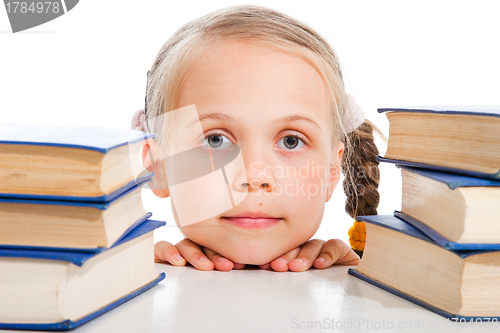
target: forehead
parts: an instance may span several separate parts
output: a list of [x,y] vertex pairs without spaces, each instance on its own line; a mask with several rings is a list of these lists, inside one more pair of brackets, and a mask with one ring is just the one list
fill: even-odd
[[[267,118],[274,116],[278,118],[292,112],[306,114],[318,122],[326,124],[329,117],[329,105],[330,101],[325,84],[321,76],[311,64],[299,57],[260,43],[237,40],[227,40],[212,43],[209,48],[190,65],[181,83],[177,103],[178,107],[195,104],[200,114],[209,108],[219,108],[242,117],[249,115]],[[246,110],[251,112],[241,112]]]

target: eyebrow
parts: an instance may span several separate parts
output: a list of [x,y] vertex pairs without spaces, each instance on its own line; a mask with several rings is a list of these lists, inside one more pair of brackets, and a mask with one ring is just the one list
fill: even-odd
[[211,113],[207,114],[204,114],[199,116],[199,119],[197,119],[192,122],[185,127],[189,127],[195,124],[195,123],[204,119],[211,119],[223,121],[234,121],[234,118],[226,114],[220,113]]
[[297,121],[301,120],[309,123],[316,127],[320,130],[322,130],[320,126],[313,120],[307,117],[306,117],[299,115],[291,115],[293,116],[289,116],[281,118],[280,118],[274,121],[275,124],[281,123],[285,123]]
[[[273,122],[274,124],[294,122],[295,121],[301,121],[299,120],[305,121],[321,130],[322,130],[320,126],[313,120],[307,117],[299,115],[294,115],[290,116],[284,117],[278,119]],[[191,126],[197,122],[206,119],[210,119],[224,121],[234,121],[235,119],[227,114],[221,113],[211,113],[207,114],[199,115],[199,119],[192,121],[187,127]]]

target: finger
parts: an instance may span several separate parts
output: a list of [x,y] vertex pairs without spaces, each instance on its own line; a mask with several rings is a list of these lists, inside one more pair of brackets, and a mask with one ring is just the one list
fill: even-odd
[[309,269],[313,264],[315,260],[321,252],[326,242],[326,241],[318,239],[312,239],[305,243],[302,247],[296,258],[289,262],[288,266],[291,271],[298,272],[304,271]]
[[299,246],[276,259],[272,261],[271,262],[270,264],[273,270],[281,272],[286,271],[289,269],[288,264],[291,260],[295,259],[300,250],[300,246]]
[[259,265],[259,268],[265,270],[272,270],[272,268],[270,263],[265,264]]
[[237,263],[233,263],[234,265],[233,269],[243,269],[247,266],[245,264]]
[[162,263],[167,262],[175,266],[182,266],[186,265],[186,261],[180,254],[178,250],[175,246],[168,242],[164,241],[158,241],[154,246],[154,251],[155,263]]
[[222,256],[216,252],[206,247],[202,247],[202,250],[211,262],[213,262],[215,266],[215,269],[222,271],[228,271],[232,270],[234,266],[233,262]]
[[214,265],[205,255],[202,251],[201,247],[187,238],[185,238],[176,244],[177,249],[179,250],[181,255],[191,264],[198,270],[209,271],[214,269]]
[[347,254],[341,258],[336,261],[335,264],[342,265],[357,265],[360,263],[360,259],[359,255],[354,252],[351,247],[346,244],[346,250]]
[[334,264],[355,265],[359,264],[359,257],[347,244],[342,241],[338,239],[332,239],[327,241],[317,259],[313,262],[313,266],[318,269],[323,269],[328,267]]

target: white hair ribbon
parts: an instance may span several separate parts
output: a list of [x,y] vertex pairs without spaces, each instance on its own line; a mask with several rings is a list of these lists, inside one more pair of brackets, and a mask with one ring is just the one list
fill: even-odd
[[344,125],[346,132],[349,133],[353,131],[357,128],[364,122],[365,118],[365,113],[363,109],[359,106],[352,95],[347,94],[348,98],[348,109],[345,114]]

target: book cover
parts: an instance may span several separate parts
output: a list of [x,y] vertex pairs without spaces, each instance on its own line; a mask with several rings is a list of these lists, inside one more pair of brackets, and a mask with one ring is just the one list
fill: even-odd
[[399,211],[395,210],[393,215],[403,220],[427,236],[438,245],[448,250],[500,250],[500,244],[496,243],[497,244],[488,243],[490,244],[480,243],[461,243],[453,242],[449,240],[442,235],[423,223],[409,215]]
[[155,137],[155,134],[126,129],[114,128],[74,126],[41,125],[23,124],[12,124],[2,123],[0,126],[0,144],[14,144],[51,146],[86,149],[106,153],[110,150],[118,147]]
[[500,117],[500,105],[432,105],[428,106],[412,106],[404,107],[384,108],[380,108],[376,110],[380,113],[389,112],[409,112],[430,113],[451,114],[474,115],[486,116],[495,117]]
[[472,187],[474,186],[479,187],[491,186],[495,187],[496,186],[500,187],[500,180],[480,178],[457,174],[443,172],[441,171],[427,169],[412,167],[399,164],[396,164],[396,167],[407,170],[411,172],[431,179],[445,184],[452,190],[453,190],[459,187]]
[[356,216],[357,221],[369,223],[396,231],[412,237],[417,238],[441,247],[450,252],[463,258],[477,254],[489,252],[497,252],[496,244],[483,244],[484,248],[464,249],[449,249],[445,247],[445,243],[441,242],[439,243],[435,241],[423,232],[410,223],[407,223],[405,219],[409,219],[408,215],[405,214],[398,211],[394,211],[393,215],[378,215]]
[[476,317],[464,316],[452,314],[435,307],[414,297],[389,286],[373,279],[359,272],[352,268],[348,268],[348,274],[352,275],[371,284],[413,303],[429,310],[439,315],[457,322],[464,322],[477,321],[481,320],[486,322],[490,321],[495,318],[499,321],[500,317]]
[[[160,273],[154,280],[88,315],[76,321],[68,320],[55,323],[45,323],[41,324],[37,323],[0,323],[0,329],[40,330],[67,330],[75,328],[113,309],[121,304],[150,289],[162,281],[165,277],[165,273]],[[32,251],[24,250],[0,249],[0,257],[8,257],[29,258],[55,260],[70,262],[80,267],[88,260],[99,253],[72,252],[68,251],[35,250]],[[146,220],[125,235],[110,248],[113,248],[165,225],[164,221]]]
[[[434,105],[430,106],[414,106],[404,107],[382,108],[377,109],[379,113],[389,113],[396,112],[417,113],[422,114],[427,113],[444,115],[442,114],[464,115],[464,121],[468,121],[466,117],[475,116],[479,116],[484,117],[486,121],[490,121],[486,117],[491,118],[491,119],[500,117],[500,105]],[[385,162],[399,164],[414,167],[430,169],[440,171],[476,177],[500,180],[500,168],[494,167],[495,171],[491,172],[477,171],[478,170],[473,171],[462,168],[458,165],[451,167],[436,165],[430,163],[412,162],[401,159],[392,159],[379,156],[377,158],[377,162]]]
[[398,165],[411,167],[432,170],[439,171],[444,173],[448,173],[478,178],[483,178],[495,180],[500,180],[500,171],[493,173],[488,173],[463,169],[442,166],[425,163],[400,160],[386,158],[381,156],[377,156],[376,161],[381,162],[392,163]]
[[3,249],[19,250],[40,251],[74,252],[93,253],[99,253],[109,249],[115,246],[126,236],[138,226],[147,220],[153,215],[150,211],[143,216],[132,224],[115,242],[112,246],[108,248],[104,247],[90,248],[64,248],[58,247],[40,246],[18,245],[12,245],[0,244],[0,251]]
[[[87,206],[92,202],[97,203],[104,203],[102,204],[98,204],[94,207],[106,207],[108,202],[110,202],[125,194],[126,191],[132,190],[152,180],[155,173],[149,172],[141,174],[137,179],[131,181],[125,185],[111,193],[107,195],[97,196],[93,197],[71,196],[44,195],[22,194],[0,193],[0,200],[6,202],[6,199],[14,200],[10,202],[24,202],[21,200],[30,199],[34,199],[38,201],[53,204],[79,205],[76,202],[80,202],[80,205]],[[67,203],[70,202],[75,202],[75,203]]]
[[[356,221],[361,221],[396,231],[425,241],[441,247],[450,252],[462,258],[478,254],[490,252],[498,252],[498,250],[489,249],[475,250],[455,250],[447,249],[410,224],[407,223],[399,217],[392,215],[372,215],[368,216],[360,216],[356,217]],[[447,318],[459,320],[463,319],[467,321],[483,319],[486,320],[490,320],[494,318],[500,319],[500,317],[476,317],[462,316],[446,312],[416,298],[400,291],[392,287],[371,278],[351,268],[348,270],[348,274],[352,275],[389,292],[393,294],[425,308]]]
[[23,249],[8,247],[0,248],[0,257],[23,258],[42,259],[64,261],[72,263],[78,266],[82,266],[87,260],[105,251],[120,245],[149,232],[166,224],[164,221],[150,220],[148,219],[143,222],[128,232],[112,246],[109,248],[101,248],[101,252],[94,252],[75,250],[72,251],[65,249],[61,251],[44,248],[40,247],[35,249]]
[[83,201],[61,200],[55,199],[49,196],[44,196],[44,199],[38,198],[39,199],[30,198],[25,197],[27,196],[19,197],[8,197],[0,195],[0,202],[13,203],[35,204],[44,205],[58,205],[69,206],[86,207],[95,208],[101,210],[106,210],[112,204],[121,198],[134,191],[140,187],[144,184],[151,181],[153,173],[146,175],[139,183],[135,184],[128,188],[123,188],[123,191],[116,191],[111,194],[112,198],[109,200],[100,202],[96,201]]
[[76,321],[67,320],[56,323],[45,323],[41,324],[33,323],[18,324],[12,323],[0,323],[0,329],[34,330],[68,330],[76,328],[97,317],[111,310],[138,295],[152,288],[164,279],[165,279],[165,273],[163,272],[159,274],[157,278],[140,288],[111,303],[100,309]]

